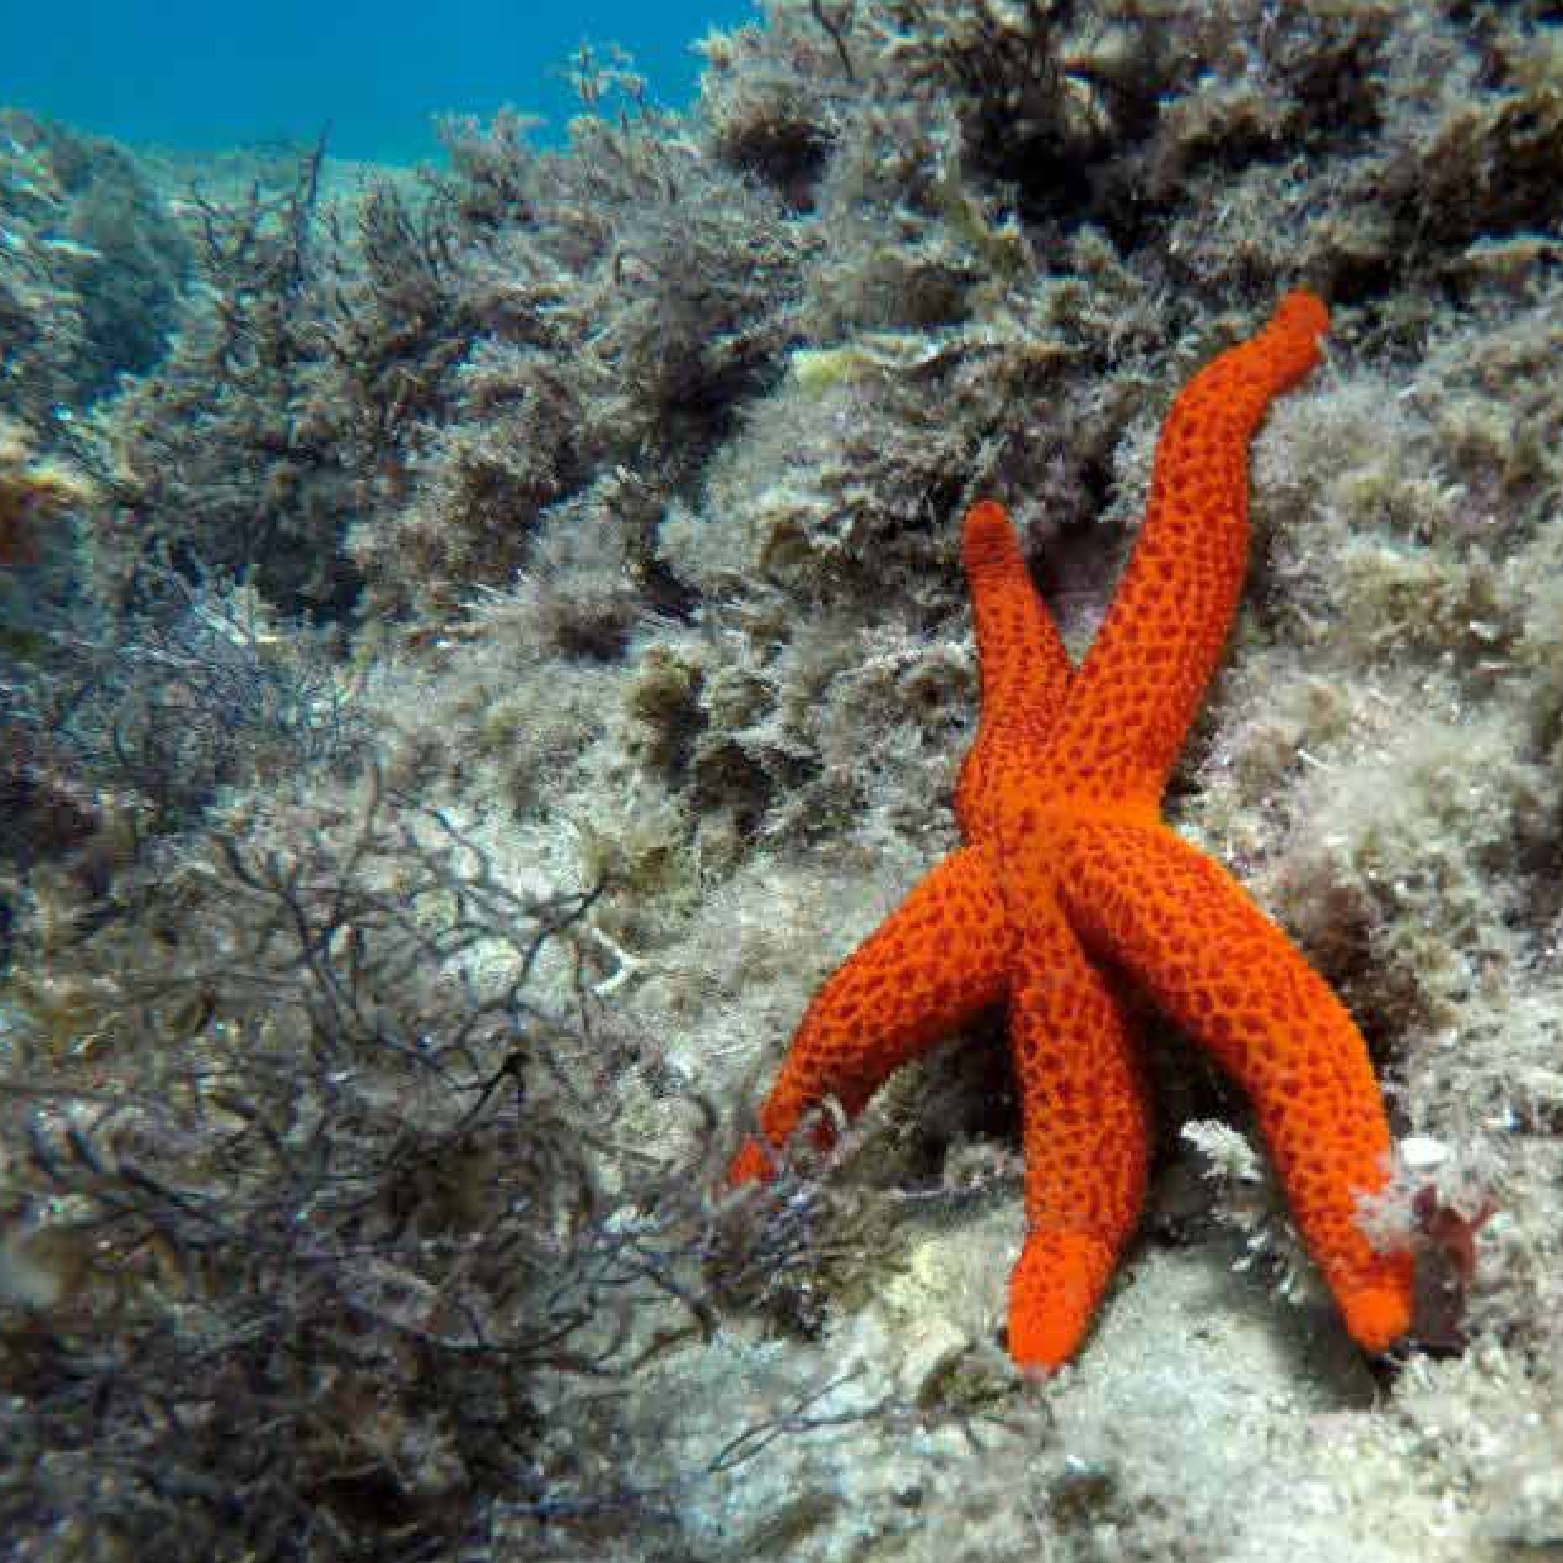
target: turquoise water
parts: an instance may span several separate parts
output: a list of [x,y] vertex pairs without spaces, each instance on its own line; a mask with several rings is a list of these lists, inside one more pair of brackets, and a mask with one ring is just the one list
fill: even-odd
[[0,101],[130,141],[201,150],[275,138],[312,138],[329,124],[331,150],[347,157],[409,162],[434,153],[431,116],[449,111],[488,114],[505,103],[547,118],[549,140],[560,131],[574,104],[565,78],[570,54],[583,41],[628,47],[658,102],[679,107],[692,94],[700,62],[690,45],[713,26],[730,27],[756,14],[751,0],[588,0],[545,6],[501,0],[447,0],[443,3],[277,0],[267,4],[174,0],[155,5],[88,0],[63,8],[26,0],[0,2]]

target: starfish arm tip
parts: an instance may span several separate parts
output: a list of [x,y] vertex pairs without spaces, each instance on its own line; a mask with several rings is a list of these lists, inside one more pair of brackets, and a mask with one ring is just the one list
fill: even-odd
[[1280,299],[1274,312],[1272,323],[1288,331],[1318,337],[1327,330],[1330,322],[1328,307],[1318,295],[1307,289],[1298,288],[1289,292]]
[[776,1169],[775,1152],[758,1138],[751,1138],[742,1146],[729,1164],[725,1180],[728,1188],[735,1188],[753,1182],[765,1182],[774,1177]]
[[1002,504],[991,500],[982,500],[973,504],[965,515],[962,531],[962,558],[969,573],[987,566],[1012,564],[1020,560],[1020,549],[1008,512]]
[[1364,1350],[1374,1354],[1383,1353],[1410,1332],[1412,1321],[1412,1306],[1410,1285],[1392,1281],[1371,1283],[1339,1295],[1338,1302],[1349,1334]]
[[1111,1279],[1116,1257],[1112,1246],[1087,1232],[1034,1229],[1027,1239],[1011,1277],[1007,1344],[1011,1357],[1022,1370],[1057,1370],[1074,1356],[1089,1329],[1094,1312]]

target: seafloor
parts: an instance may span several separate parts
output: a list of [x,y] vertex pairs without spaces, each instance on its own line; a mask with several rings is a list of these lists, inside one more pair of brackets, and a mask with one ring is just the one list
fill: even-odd
[[[13,112],[0,116],[0,1527],[11,1559],[1213,1560],[1479,1561],[1563,1555],[1563,18],[1553,3],[773,0],[756,26],[706,39],[702,95],[687,117],[658,113],[617,66],[579,60],[583,114],[565,151],[535,149],[522,119],[448,125],[446,165],[427,174],[342,168],[308,147],[191,163],[139,153]],[[1017,1374],[999,1336],[1022,1210],[1016,1107],[1000,1027],[982,1028],[901,1074],[830,1157],[744,1198],[719,1193],[726,1164],[813,988],[956,838],[950,793],[975,721],[976,665],[956,529],[974,496],[1012,507],[1038,584],[1079,655],[1135,535],[1157,425],[1186,377],[1302,285],[1331,303],[1327,363],[1272,410],[1251,459],[1254,555],[1241,615],[1167,806],[1174,828],[1227,863],[1344,998],[1369,1041],[1398,1137],[1396,1186],[1370,1218],[1419,1242],[1418,1337],[1377,1362],[1355,1350],[1292,1237],[1241,1098],[1171,1029],[1149,1027],[1159,1129],[1147,1217],[1078,1360],[1046,1382]]]

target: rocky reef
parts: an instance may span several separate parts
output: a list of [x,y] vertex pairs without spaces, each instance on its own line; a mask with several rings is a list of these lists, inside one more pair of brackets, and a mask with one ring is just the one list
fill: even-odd
[[[1563,1547],[1563,956],[1563,374],[1563,33],[1548,3],[770,0],[755,25],[705,38],[701,97],[685,116],[658,111],[619,63],[582,54],[569,146],[539,149],[520,115],[449,123],[439,169],[342,172],[319,150],[195,178],[18,115],[0,126],[0,1385],[0,1525],[19,1557],[820,1559],[1499,1560]],[[1156,430],[1178,385],[1301,284],[1330,300],[1327,364],[1272,413],[1252,458],[1253,563],[1237,630],[1169,805],[1173,825],[1230,866],[1344,998],[1372,1045],[1399,1142],[1395,1191],[1364,1219],[1420,1245],[1419,1338],[1383,1363],[1358,1357],[1298,1256],[1243,1103],[1169,1030],[1151,1038],[1162,1125],[1144,1230],[1078,1362],[1043,1384],[1016,1375],[996,1336],[1022,1223],[1015,1107],[996,1030],[905,1070],[824,1164],[743,1198],[719,1194],[720,1172],[812,989],[955,839],[950,792],[976,716],[976,666],[956,534],[967,501],[1002,499],[1071,649],[1087,645],[1138,525]]]

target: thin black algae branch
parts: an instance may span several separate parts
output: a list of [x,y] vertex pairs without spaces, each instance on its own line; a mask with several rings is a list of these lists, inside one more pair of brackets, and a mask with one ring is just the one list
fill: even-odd
[[[298,161],[290,184],[279,190],[268,190],[259,179],[252,180],[244,197],[237,203],[222,203],[205,196],[196,182],[191,185],[188,199],[197,217],[201,265],[211,276],[250,277],[291,294],[303,285],[309,270],[308,251],[320,193],[320,177],[326,153],[327,138],[324,130]],[[236,320],[226,322],[236,329]]]
[[123,801],[136,829],[155,833],[189,826],[223,786],[251,785],[277,775],[353,767],[362,756],[367,735],[357,700],[357,683],[342,667],[331,635],[271,612],[252,589],[219,579],[196,564],[175,570],[163,546],[154,542],[143,554],[135,609],[47,627],[52,675],[37,692],[56,746],[68,753],[85,786]]
[[341,616],[352,603],[358,580],[340,545],[348,518],[363,502],[352,473],[366,450],[358,432],[377,416],[361,405],[365,389],[329,363],[329,284],[339,239],[322,219],[324,140],[284,162],[276,158],[238,195],[194,187],[184,205],[203,287],[192,292],[183,328],[156,369],[124,390],[105,455],[107,504],[95,526],[92,573],[99,596],[118,603],[136,602],[148,552],[161,546],[179,569],[247,582],[278,609]]
[[395,457],[400,438],[412,424],[438,410],[450,376],[470,348],[471,313],[459,297],[464,263],[458,249],[455,180],[430,174],[423,189],[411,195],[389,181],[370,186],[349,223],[335,204],[324,211],[324,226],[330,242],[321,247],[325,309],[316,340],[350,393],[344,403],[355,436],[369,460],[381,465]]
[[267,368],[276,369],[286,360],[274,350],[273,339],[281,340],[285,329],[274,317],[277,309],[302,293],[312,272],[314,234],[320,201],[321,173],[326,153],[325,132],[298,158],[286,183],[270,188],[257,177],[238,201],[226,202],[207,196],[193,183],[187,199],[196,216],[198,262],[212,289],[211,300],[220,329],[212,361],[225,368],[261,357]]
[[[565,1497],[503,1505],[506,1514],[543,1524],[621,1517],[629,1513],[674,1522],[681,1509],[703,1491],[759,1462],[785,1441],[830,1439],[836,1449],[843,1434],[874,1429],[912,1446],[916,1436],[945,1425],[954,1425],[974,1451],[986,1450],[984,1431],[1035,1440],[1037,1427],[1005,1414],[995,1403],[1004,1397],[975,1396],[958,1407],[923,1406],[894,1392],[879,1395],[862,1404],[826,1406],[861,1378],[861,1370],[853,1369],[825,1379],[744,1425],[707,1457],[693,1458],[671,1476],[651,1484],[625,1486],[587,1498]],[[1041,1427],[1050,1436],[1054,1426],[1050,1411],[1041,1406]]]
[[855,84],[858,80],[846,42],[846,35],[850,32],[855,14],[855,4],[849,0],[833,10],[828,9],[823,0],[809,0],[810,11],[816,22],[830,39],[840,60],[844,74],[848,82]]
[[[0,1435],[12,1457],[0,1473],[0,1526],[23,1547],[70,1521],[176,1560],[233,1550],[417,1558],[454,1543],[501,1498],[587,1514],[623,1474],[581,1467],[546,1431],[611,1415],[639,1373],[678,1343],[710,1335],[715,1315],[701,1279],[715,1114],[694,1092],[661,1098],[688,1126],[667,1150],[625,1144],[614,1123],[650,1049],[600,1026],[582,937],[600,887],[549,895],[510,889],[483,848],[452,819],[371,781],[356,815],[294,820],[275,837],[226,835],[164,854],[140,879],[141,903],[45,954],[12,993],[24,1020],[15,1073],[0,1080],[0,1395]],[[545,965],[564,960],[566,1001],[544,999]]]

